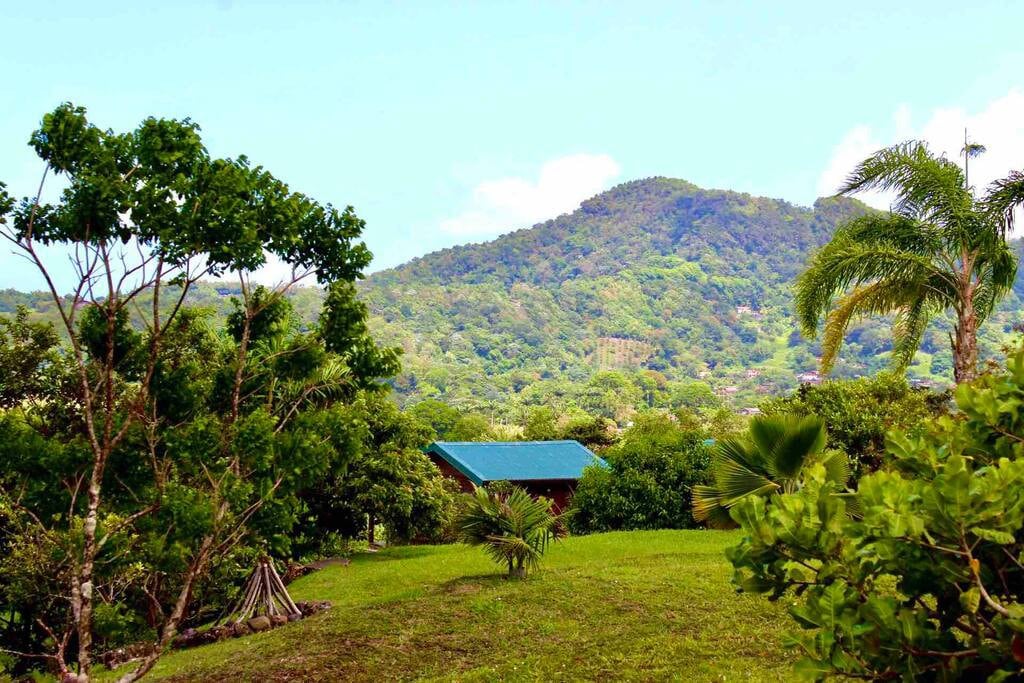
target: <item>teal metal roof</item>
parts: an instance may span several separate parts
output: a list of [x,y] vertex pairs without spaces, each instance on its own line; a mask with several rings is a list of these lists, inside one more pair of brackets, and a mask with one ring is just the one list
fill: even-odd
[[476,484],[481,485],[489,481],[568,480],[579,479],[585,467],[595,464],[606,466],[603,460],[575,440],[556,441],[504,442],[434,442],[425,450],[442,458]]

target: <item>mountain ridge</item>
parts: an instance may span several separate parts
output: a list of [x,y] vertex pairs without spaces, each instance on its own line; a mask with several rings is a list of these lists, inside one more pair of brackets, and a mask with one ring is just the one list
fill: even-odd
[[[517,420],[535,406],[546,405],[562,410],[580,409],[624,421],[639,406],[699,408],[724,402],[736,408],[752,408],[765,396],[790,391],[817,370],[818,343],[801,338],[792,314],[792,283],[815,248],[825,243],[840,223],[871,209],[857,200],[840,197],[818,198],[811,207],[730,190],[706,190],[684,180],[656,177],[624,182],[583,202],[576,211],[486,241],[439,250],[369,275],[357,287],[370,313],[369,326],[378,342],[403,348],[403,370],[393,381],[397,399],[404,404],[431,398]],[[892,338],[885,320],[865,320],[852,327],[834,374],[848,378],[885,369]],[[932,323],[909,375],[921,381],[944,385],[951,379],[946,319]],[[983,330],[980,345],[984,356],[995,357],[1013,327],[1024,296],[1024,276],[1019,276],[1016,288]],[[190,296],[189,304],[211,307],[220,316],[229,311],[232,287],[223,283],[201,283]],[[305,286],[289,293],[298,317],[309,325],[315,321],[323,293]],[[47,315],[45,297],[5,291],[0,294],[0,314],[23,302]]]

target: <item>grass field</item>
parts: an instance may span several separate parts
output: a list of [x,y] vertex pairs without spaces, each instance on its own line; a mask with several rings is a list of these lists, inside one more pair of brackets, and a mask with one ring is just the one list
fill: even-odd
[[355,556],[350,566],[331,566],[293,583],[290,589],[296,599],[332,600],[333,609],[270,632],[169,654],[158,665],[152,678],[177,681],[210,680],[484,680],[778,680],[787,678],[792,654],[780,647],[781,636],[790,626],[780,607],[755,596],[737,595],[729,583],[731,572],[722,550],[735,541],[735,534],[710,531],[659,531],[603,534],[571,538],[551,548],[540,571],[525,581],[505,581],[480,550],[459,545],[402,547]]

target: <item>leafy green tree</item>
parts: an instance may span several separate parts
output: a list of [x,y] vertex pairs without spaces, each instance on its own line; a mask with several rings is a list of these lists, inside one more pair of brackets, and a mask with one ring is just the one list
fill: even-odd
[[825,450],[827,435],[824,421],[816,416],[775,415],[755,417],[751,420],[747,437],[725,439],[716,443],[710,469],[713,482],[709,485],[698,485],[693,488],[693,516],[696,521],[705,523],[714,528],[732,528],[736,526],[729,512],[739,501],[751,496],[767,496],[776,492],[791,492],[799,489],[806,469],[816,463],[822,465],[830,481],[841,487],[850,476],[846,453]]
[[479,441],[491,438],[491,427],[487,418],[479,413],[470,412],[464,413],[440,400],[428,399],[415,404],[408,409],[409,414],[432,428],[434,432],[433,439],[447,441]]
[[[370,253],[358,239],[364,224],[350,208],[340,211],[297,193],[246,159],[211,159],[193,122],[150,118],[122,135],[91,124],[82,108],[65,103],[45,116],[29,142],[44,164],[40,189],[51,174],[62,178],[64,188],[53,205],[34,195],[14,204],[0,188],[0,232],[42,274],[67,347],[58,364],[39,356],[35,371],[57,373],[44,400],[9,411],[3,419],[4,485],[19,524],[30,522],[55,545],[51,575],[63,578],[64,615],[55,621],[32,623],[62,677],[75,665],[79,681],[88,681],[95,659],[98,615],[108,622],[127,605],[148,605],[155,648],[123,680],[132,681],[147,673],[172,640],[207,572],[252,533],[277,546],[287,541],[282,531],[294,517],[294,492],[324,471],[335,445],[316,437],[352,376],[338,350],[324,348],[321,340],[290,334],[281,295],[307,276],[326,284],[355,280],[370,261]],[[209,340],[201,357],[186,347],[196,337],[196,317],[182,314],[192,285],[205,276],[235,276],[241,296],[226,337]],[[42,246],[61,245],[71,253],[74,283],[68,296],[59,292]],[[251,287],[248,273],[265,265],[269,253],[292,267],[290,278],[271,291]],[[110,590],[128,584],[136,602]],[[17,360],[9,346],[3,358]]]
[[434,432],[434,436],[439,440],[453,440],[448,437],[454,430],[461,416],[459,410],[442,401],[434,399],[427,399],[409,406],[406,411],[410,415],[431,428]]
[[469,545],[482,546],[495,562],[507,564],[508,578],[526,578],[528,570],[538,567],[550,541],[556,540],[564,535],[565,527],[560,516],[552,513],[552,502],[545,498],[534,498],[520,487],[512,486],[505,490],[490,491],[478,486],[469,497],[456,523],[460,539]]
[[449,483],[422,450],[433,438],[432,430],[413,416],[402,412],[386,397],[377,392],[363,392],[345,409],[344,428],[346,435],[352,442],[352,454],[349,460],[311,488],[301,493],[308,511],[306,535],[314,543],[326,532],[332,532],[346,538],[366,538],[373,544],[377,525],[384,525],[389,542],[439,538],[450,526],[454,513],[455,498]]
[[610,419],[598,416],[584,415],[572,415],[567,421],[562,428],[559,438],[577,441],[593,450],[600,450],[614,443],[616,439],[615,424]]
[[574,532],[589,532],[636,529],[689,528],[695,526],[691,511],[690,491],[694,485],[707,482],[708,452],[702,432],[685,428],[666,415],[658,413],[640,414],[619,443],[601,453],[609,467],[592,466],[585,469],[572,498],[573,516],[568,520]]
[[861,477],[855,496],[859,515],[848,515],[848,499],[820,465],[809,467],[802,490],[743,498],[730,512],[746,536],[728,555],[737,570],[735,582],[744,591],[768,594],[773,600],[785,597],[800,631],[791,638],[802,657],[798,668],[811,679],[838,677],[877,680],[1015,680],[1021,676],[1024,645],[1024,604],[1022,600],[1024,536],[1024,414],[1019,408],[1024,398],[1024,350],[1011,357],[1006,372],[986,374],[956,390],[956,402],[962,413],[929,421],[927,433],[912,435],[894,431],[889,444],[888,468]]
[[540,441],[555,440],[561,437],[557,422],[557,416],[554,410],[546,405],[532,409],[528,416],[523,431],[523,439],[531,441]]
[[692,410],[697,410],[717,407],[722,403],[714,393],[712,389],[706,382],[695,380],[675,383],[672,387],[670,400],[673,408],[684,408]]
[[29,309],[19,305],[14,318],[0,318],[0,408],[13,407],[41,396],[45,391],[48,370],[59,361],[57,353],[58,338],[52,324],[29,321]]
[[1005,201],[992,208],[993,196],[977,200],[958,164],[932,154],[924,143],[911,142],[881,150],[861,163],[840,190],[843,195],[868,190],[894,191],[896,200],[890,213],[871,213],[855,218],[838,229],[830,243],[816,253],[796,284],[796,310],[805,335],[814,337],[821,317],[825,316],[822,367],[826,372],[832,367],[850,322],[861,315],[895,314],[893,362],[901,370],[912,361],[930,316],[952,310],[956,321],[952,342],[955,380],[959,383],[975,378],[978,359],[977,335],[979,327],[1014,284],[1018,261],[1006,241],[1007,217]]
[[354,283],[348,280],[338,280],[329,285],[326,299],[320,313],[318,330],[324,341],[326,350],[340,355],[355,377],[370,384],[361,387],[372,386],[377,378],[387,378],[396,375],[401,369],[400,359],[401,349],[397,347],[383,347],[376,345],[370,336],[367,324],[368,310],[367,305],[358,299]]

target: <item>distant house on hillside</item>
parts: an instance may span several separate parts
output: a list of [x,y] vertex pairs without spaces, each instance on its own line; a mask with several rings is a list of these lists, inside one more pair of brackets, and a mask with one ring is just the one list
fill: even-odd
[[815,384],[820,384],[822,380],[820,375],[816,370],[797,374],[797,379],[800,383]]
[[444,474],[458,482],[462,491],[471,492],[474,487],[497,481],[508,481],[522,487],[534,496],[544,496],[553,500],[556,507],[562,511],[566,508],[585,467],[596,464],[606,466],[603,460],[576,441],[559,441],[507,442],[434,442],[424,451]]
[[745,305],[740,305],[735,308],[736,315],[737,317],[748,316],[759,320],[762,316],[761,312],[751,306]]

